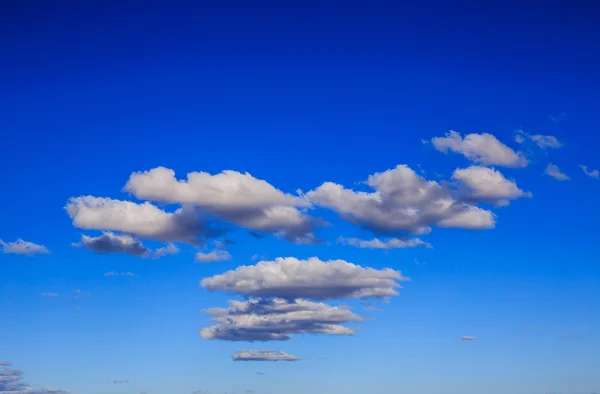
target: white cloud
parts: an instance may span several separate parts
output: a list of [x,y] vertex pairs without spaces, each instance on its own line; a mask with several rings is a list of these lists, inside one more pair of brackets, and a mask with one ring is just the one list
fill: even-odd
[[561,171],[558,166],[557,166],[553,164],[549,163],[544,173],[558,180],[563,181],[570,180],[570,177]]
[[454,171],[452,178],[458,182],[459,189],[462,193],[462,197],[472,201],[479,201],[486,202],[498,205],[506,205],[512,200],[523,197],[532,197],[532,194],[524,191],[517,187],[515,182],[507,179],[498,171],[491,168],[476,166],[472,166],[465,169],[458,169]]
[[526,133],[522,130],[517,130],[517,134],[515,137],[515,141],[518,143],[523,143],[527,140],[530,140],[536,144],[539,148],[544,150],[550,148],[559,148],[564,145],[555,137],[550,135],[533,135]]
[[204,172],[187,173],[187,180],[177,180],[173,170],[162,167],[158,167],[147,171],[133,173],[123,189],[139,198],[154,201],[181,204],[191,204],[212,215],[245,228],[256,231],[276,234],[295,243],[317,243],[318,239],[313,234],[315,226],[320,225],[320,221],[305,214],[300,208],[307,208],[310,204],[303,198],[284,193],[263,180],[258,179],[249,174],[228,170],[215,175]]
[[[4,368],[0,370],[0,394],[70,394],[57,388],[45,388],[37,389],[32,387],[24,382],[23,381],[23,372],[15,369]],[[0,366],[10,366],[11,364],[7,362],[0,362]]]
[[112,271],[104,274],[104,276],[111,277],[123,276],[132,277],[138,277],[138,275],[134,273],[130,272],[118,272]]
[[211,291],[224,291],[246,296],[293,298],[304,298],[321,300],[330,299],[375,297],[384,298],[397,295],[398,281],[409,280],[399,272],[388,268],[379,270],[371,268],[366,268],[341,260],[322,261],[315,256],[304,261],[293,257],[278,258],[274,261],[263,261],[251,266],[242,266],[219,275],[203,279],[201,285]]
[[349,238],[339,237],[337,242],[344,244],[360,248],[377,249],[411,248],[421,246],[431,248],[430,244],[421,240],[420,238],[404,239],[395,238],[382,241],[377,238],[370,240],[364,240],[356,238]]
[[231,255],[227,250],[216,249],[212,251],[207,253],[198,252],[195,256],[195,262],[209,262],[222,261],[231,260]]
[[464,336],[460,338],[462,339],[460,340],[470,341],[477,340],[477,338],[473,336]]
[[489,229],[495,227],[495,217],[493,213],[464,202],[458,201],[453,197],[453,192],[434,181],[427,180],[405,165],[398,165],[396,168],[370,175],[365,183],[372,188],[375,192],[365,192],[352,190],[331,182],[327,182],[307,193],[307,197],[315,204],[335,211],[350,222],[378,233],[397,234],[404,232],[419,234],[429,233],[432,225],[473,229]]
[[173,244],[169,244],[166,246],[158,248],[153,252],[153,256],[154,258],[158,258],[163,257],[169,255],[174,255],[178,253],[179,253],[179,248]]
[[0,245],[4,254],[17,254],[21,255],[32,256],[36,254],[50,254],[49,250],[45,246],[22,240],[23,239],[18,239],[14,242],[5,242],[0,239]]
[[600,175],[600,172],[597,170],[588,170],[588,167],[584,165],[580,165],[580,167],[585,174],[590,177],[598,179]]
[[300,359],[295,356],[281,351],[259,350],[247,350],[245,351],[240,351],[233,354],[232,359],[235,361],[296,361]]
[[447,133],[445,137],[434,137],[431,141],[436,150],[445,153],[452,151],[463,155],[468,159],[476,163],[484,165],[495,165],[507,167],[526,167],[529,161],[523,156],[522,152],[516,152],[512,149],[498,140],[494,135],[486,133],[480,134],[469,134],[462,138],[461,134],[452,130]]
[[180,209],[173,213],[166,212],[147,202],[139,204],[132,202],[89,196],[71,198],[65,208],[72,220],[75,227],[82,229],[116,231],[134,235],[146,239],[154,239],[162,241],[180,241],[195,244],[200,242],[196,235],[203,231],[201,222],[195,212],[188,209]]
[[206,339],[217,339],[231,341],[281,341],[288,340],[295,334],[354,335],[354,331],[342,324],[350,322],[359,322],[363,319],[346,308],[332,306],[300,299],[291,301],[276,298],[271,300],[251,299],[247,301],[230,301],[230,308],[213,308],[203,311],[214,316],[211,320],[215,325],[208,328],[200,329],[200,335]]

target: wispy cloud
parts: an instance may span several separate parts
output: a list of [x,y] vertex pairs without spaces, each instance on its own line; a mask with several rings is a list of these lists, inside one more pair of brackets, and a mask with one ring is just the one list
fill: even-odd
[[119,272],[111,271],[106,273],[105,272],[104,276],[111,277],[125,276],[130,277],[138,277],[138,275],[134,273],[130,272]]
[[41,293],[42,296],[47,297],[58,297],[59,295],[59,294],[52,292],[45,292]]
[[587,166],[583,165],[580,165],[580,167],[584,173],[586,175],[590,177],[598,179],[600,176],[600,172],[597,170],[589,170]]
[[462,335],[461,340],[468,341],[473,341],[478,339],[477,337],[473,336],[463,336]]
[[564,181],[571,180],[569,176],[562,172],[558,166],[551,163],[549,163],[544,173],[560,181]]
[[295,356],[281,351],[259,350],[248,350],[244,351],[240,351],[235,353],[231,358],[235,361],[298,361],[299,358]]

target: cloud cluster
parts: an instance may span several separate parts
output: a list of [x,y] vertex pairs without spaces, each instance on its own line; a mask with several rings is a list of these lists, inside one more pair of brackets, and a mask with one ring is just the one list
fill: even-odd
[[[24,382],[23,381],[23,372],[15,369],[4,368],[0,370],[0,393],[3,394],[70,394],[62,390],[55,388],[39,388],[41,389],[34,388]],[[0,366],[10,366],[11,364],[7,362],[0,362]]]
[[358,248],[377,249],[385,249],[410,248],[422,246],[429,248],[433,247],[428,243],[423,241],[419,238],[406,239],[398,238],[394,238],[383,241],[377,238],[369,240],[364,240],[356,238],[352,238],[338,237],[337,242],[343,244],[353,246]]
[[511,148],[499,141],[494,135],[486,133],[478,134],[468,134],[463,138],[460,133],[451,130],[443,137],[436,137],[432,138],[431,142],[435,149],[446,154],[450,151],[461,154],[471,161],[483,165],[494,165],[506,167],[524,167],[528,165],[528,161],[524,156],[522,152],[516,152]]
[[50,254],[49,250],[45,246],[22,240],[23,239],[18,239],[14,242],[5,242],[0,239],[0,245],[4,254],[17,254],[21,255],[32,256],[36,254]]
[[258,350],[248,350],[244,351],[240,351],[235,353],[231,358],[235,361],[298,361],[299,358],[293,355],[280,351]]
[[243,296],[264,297],[277,297],[290,299],[301,298],[320,300],[332,299],[373,297],[384,298],[397,295],[398,281],[409,280],[398,271],[390,269],[380,269],[366,268],[341,260],[323,261],[316,257],[302,260],[292,257],[278,258],[273,261],[262,261],[252,266],[241,266],[233,270],[201,280],[201,286],[211,291],[223,291],[238,294]]
[[140,199],[164,203],[187,204],[197,207],[202,211],[226,221],[254,231],[277,234],[295,243],[314,243],[318,242],[313,233],[319,221],[305,214],[301,209],[310,206],[302,197],[284,193],[265,181],[254,177],[248,173],[244,173],[228,170],[214,175],[204,172],[192,172],[187,174],[186,180],[178,180],[173,170],[161,166],[147,171],[133,173],[123,189]]
[[549,163],[546,168],[545,173],[553,178],[558,180],[561,181],[565,181],[570,180],[570,177],[561,171],[559,167],[555,164]]
[[372,188],[373,192],[356,191],[331,182],[327,182],[307,193],[307,198],[316,205],[328,208],[338,213],[345,219],[357,225],[377,233],[392,235],[402,233],[426,234],[430,232],[433,225],[449,228],[488,229],[495,227],[495,215],[490,211],[482,209],[468,202],[457,200],[454,191],[434,181],[428,181],[406,165],[399,165],[395,168],[369,176],[365,184]]
[[355,331],[342,325],[349,322],[359,322],[363,319],[345,307],[333,306],[322,303],[318,303],[302,299],[290,300],[277,298],[273,299],[251,299],[247,301],[230,301],[230,308],[213,308],[203,311],[214,316],[211,321],[217,324],[200,330],[200,335],[206,339],[216,339],[232,341],[282,341],[289,340],[293,334],[353,335]]

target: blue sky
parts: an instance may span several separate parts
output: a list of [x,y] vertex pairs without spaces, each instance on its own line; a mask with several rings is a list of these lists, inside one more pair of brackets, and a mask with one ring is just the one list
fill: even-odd
[[[598,9],[588,3],[451,7],[430,3],[421,5],[381,2],[200,3],[88,4],[62,1],[51,5],[28,1],[6,7],[1,17],[0,164],[3,169],[0,221],[0,360],[6,363],[3,376],[21,376],[28,386],[81,394],[289,393],[476,394],[587,394],[599,392],[600,291],[597,247],[600,187],[598,154],[599,49]],[[212,337],[209,308],[227,308],[229,300],[275,308],[274,298],[311,316],[316,307],[326,316],[362,316],[361,323],[344,318],[326,326],[309,317],[295,327],[288,320],[279,331],[253,326],[253,332],[266,336],[291,332],[289,340],[231,341],[227,334],[250,340],[250,335],[226,324]],[[298,361],[232,361],[236,351],[268,350],[298,357]],[[175,183],[169,171],[184,182],[189,173],[205,172],[195,184]],[[354,335],[334,335],[331,330],[352,330]],[[439,211],[441,202],[451,202],[451,209]],[[375,238],[388,248],[373,248]],[[280,315],[255,313],[268,320]]]

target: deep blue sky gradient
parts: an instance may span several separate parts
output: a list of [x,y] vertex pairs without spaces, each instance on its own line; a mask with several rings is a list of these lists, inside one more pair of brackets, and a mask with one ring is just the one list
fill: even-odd
[[[0,254],[0,359],[11,360],[33,386],[54,386],[81,394],[134,393],[187,394],[197,389],[241,394],[248,388],[257,393],[505,394],[588,393],[599,391],[600,297],[598,238],[600,182],[581,173],[579,164],[600,168],[598,152],[600,123],[600,9],[591,2],[460,3],[344,2],[46,2],[21,1],[3,5],[0,15],[0,166],[2,173],[0,200],[0,240],[21,238],[48,246],[52,255],[32,257]],[[368,236],[324,209],[313,212],[335,224],[320,231],[330,245],[295,245],[270,237],[257,240],[240,231],[233,234],[232,261],[195,264],[190,250],[152,262],[125,255],[96,255],[84,248],[71,248],[81,231],[73,227],[63,208],[70,196],[91,195],[127,199],[121,190],[131,172],[162,166],[175,169],[180,178],[191,171],[245,170],[287,192],[312,189],[330,180],[347,186],[402,163],[447,177],[469,162],[457,155],[445,155],[420,142],[452,129],[465,133],[490,132],[512,147],[515,128],[534,134],[555,135],[566,147],[548,153],[529,151],[532,163],[526,169],[501,169],[534,196],[496,210],[499,222],[494,230],[479,232],[436,228],[426,239],[434,249],[367,250],[335,244],[336,236]],[[200,289],[199,279],[251,262],[254,253],[271,259],[280,256],[340,258],[360,265],[397,268],[413,280],[354,337],[299,336],[286,343],[255,345],[202,340],[197,333],[209,320],[199,310],[224,305],[229,296]],[[284,350],[304,358],[301,362],[286,364],[232,363],[232,352],[253,347]],[[563,183],[542,174],[550,160],[573,178]],[[112,270],[137,272],[138,278],[107,278],[102,275]],[[567,117],[556,124],[547,117],[565,112]],[[479,342],[459,341],[462,335],[477,335]],[[48,290],[65,296],[51,298],[39,296]],[[128,384],[108,385],[107,380],[128,379]],[[74,289],[92,293],[74,300]]]

